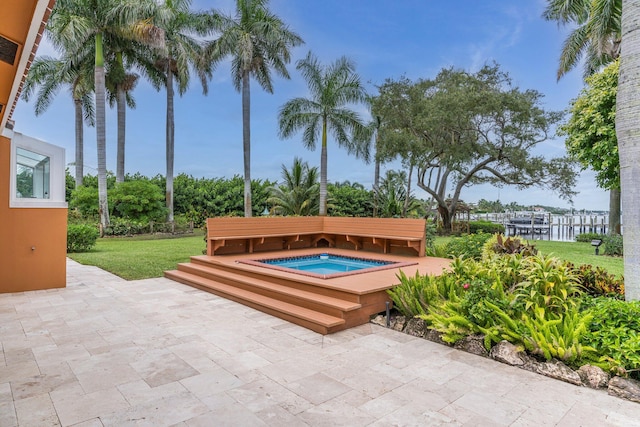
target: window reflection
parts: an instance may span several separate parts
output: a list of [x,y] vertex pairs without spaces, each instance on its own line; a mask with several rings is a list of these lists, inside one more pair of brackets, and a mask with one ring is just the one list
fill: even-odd
[[25,198],[49,199],[50,189],[50,158],[46,156],[18,147],[16,151],[16,161],[17,165],[16,172],[16,198]]

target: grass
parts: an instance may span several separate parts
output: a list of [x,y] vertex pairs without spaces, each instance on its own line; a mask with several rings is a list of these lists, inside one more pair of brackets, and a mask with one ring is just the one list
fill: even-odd
[[[178,263],[187,262],[190,256],[200,255],[205,247],[202,231],[198,230],[193,234],[167,237],[155,235],[129,237],[107,238],[99,239],[95,248],[89,252],[68,254],[70,258],[82,264],[93,265],[117,275],[127,280],[135,280],[162,276],[164,271],[175,269]],[[533,242],[541,253],[552,255],[569,261],[577,265],[584,264],[589,264],[602,267],[612,274],[620,277],[623,273],[623,259],[605,256],[595,256],[594,249],[589,243],[546,241],[541,240]],[[445,243],[451,238],[447,237],[437,237],[435,244],[441,244]]]
[[190,256],[201,255],[206,246],[203,237],[203,232],[199,231],[187,236],[182,235],[169,238],[157,235],[129,237],[107,238],[99,239],[95,247],[89,252],[67,254],[70,258],[82,264],[96,266],[119,276],[127,280],[135,280],[162,276],[164,271],[176,269],[178,263],[187,262]]

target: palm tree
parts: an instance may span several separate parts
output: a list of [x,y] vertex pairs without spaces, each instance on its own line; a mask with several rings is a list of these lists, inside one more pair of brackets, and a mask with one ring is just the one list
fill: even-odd
[[289,29],[281,19],[268,10],[268,0],[236,0],[236,17],[220,16],[217,22],[217,29],[221,36],[210,45],[211,61],[217,62],[228,56],[232,56],[231,72],[235,89],[242,92],[243,148],[244,170],[244,203],[245,217],[252,217],[250,165],[250,80],[252,76],[267,93],[273,93],[271,69],[275,70],[278,75],[285,78],[290,78],[286,66],[290,61],[290,49],[303,43],[302,39],[294,32]]
[[303,130],[303,143],[309,149],[314,150],[319,137],[321,142],[320,185],[320,204],[319,215],[324,216],[327,212],[327,135],[330,131],[337,143],[349,152],[368,161],[370,136],[359,115],[346,106],[351,103],[364,102],[366,98],[366,93],[355,70],[354,63],[343,56],[327,67],[322,66],[314,55],[310,51],[305,58],[297,62],[297,69],[301,71],[311,93],[309,98],[294,98],[282,106],[279,113],[279,125],[281,137],[288,138],[298,131]]
[[557,75],[559,79],[578,64],[584,55],[584,78],[596,72],[603,66],[615,60],[620,54],[621,28],[621,14],[622,0],[549,0],[543,15],[545,19],[557,21],[562,24],[572,24],[577,26],[565,40],[562,51]]
[[319,208],[319,196],[318,173],[317,167],[309,167],[308,162],[303,162],[300,158],[296,157],[290,170],[283,164],[282,167],[282,175],[284,182],[279,186],[274,186],[269,188],[270,197],[266,201],[273,206],[272,212],[281,215],[296,215],[303,216],[316,215]]
[[627,300],[640,300],[640,195],[637,184],[640,179],[640,141],[638,137],[640,133],[640,125],[638,118],[640,111],[640,95],[637,90],[640,85],[640,4],[636,1],[624,0],[622,8],[622,39],[621,44],[622,50],[618,85],[616,119],[616,129],[620,161],[620,175],[623,212],[623,220],[624,232],[623,237],[624,249],[625,295]]
[[379,200],[380,208],[379,213],[381,217],[406,217],[408,213],[415,213],[421,206],[420,202],[414,197],[407,183],[409,180],[405,171],[397,171],[389,170],[381,181],[379,186],[375,190],[377,199]]
[[183,95],[189,87],[192,68],[197,75],[202,85],[204,95],[208,90],[207,80],[212,76],[212,63],[205,61],[205,53],[203,45],[197,38],[211,34],[215,26],[216,14],[212,13],[193,12],[190,10],[191,0],[167,0],[159,6],[155,12],[154,24],[163,30],[165,50],[155,57],[155,71],[145,66],[143,71],[156,88],[164,87],[166,91],[166,189],[167,222],[174,222],[174,204],[173,195],[175,144],[174,86],[177,85],[178,94]]
[[103,230],[109,224],[109,215],[107,199],[106,160],[105,85],[104,50],[105,46],[103,40],[111,34],[117,37],[151,41],[157,38],[157,31],[146,18],[150,17],[155,5],[154,1],[142,0],[58,0],[49,22],[55,35],[53,44],[67,46],[72,51],[79,52],[87,49],[92,43],[95,47],[94,81],[95,93],[97,159],[100,224]]
[[83,125],[85,120],[92,127],[95,123],[95,113],[91,95],[93,88],[93,79],[92,75],[93,67],[92,61],[85,60],[80,62],[73,61],[65,51],[61,60],[46,56],[36,58],[30,68],[22,93],[23,99],[28,102],[32,95],[36,92],[35,112],[37,116],[45,112],[62,86],[68,86],[74,103],[75,117],[75,182],[76,188],[82,186],[84,162],[83,149],[84,145],[83,136]]
[[[543,16],[548,20],[554,20],[564,24],[572,24],[577,26],[570,34],[565,41],[561,55],[557,75],[559,79],[578,64],[581,58],[586,55],[583,74],[585,78],[597,72],[604,66],[616,60],[620,55],[621,29],[621,12],[622,4],[621,0],[549,0]],[[610,191],[609,227],[610,233],[620,233],[621,190],[613,187]]]

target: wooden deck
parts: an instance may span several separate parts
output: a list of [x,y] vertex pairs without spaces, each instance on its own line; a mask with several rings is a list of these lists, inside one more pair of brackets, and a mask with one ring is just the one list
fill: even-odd
[[[395,255],[333,248],[327,249],[310,248],[305,249],[274,251],[259,254],[249,253],[209,256],[205,255],[191,257],[191,262],[179,264],[177,270],[165,272],[165,276],[185,284],[222,296],[308,328],[322,334],[332,333],[368,322],[371,315],[384,311],[389,300],[386,290],[398,284],[397,275],[401,269],[408,275],[414,275],[416,270],[423,274],[439,274],[449,266],[450,259]],[[246,264],[238,261],[310,255],[327,252],[332,254],[413,264],[405,267],[359,273],[348,276],[322,279],[255,265]]]

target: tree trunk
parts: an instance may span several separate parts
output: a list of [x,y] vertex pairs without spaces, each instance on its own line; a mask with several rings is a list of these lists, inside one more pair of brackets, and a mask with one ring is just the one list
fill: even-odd
[[410,165],[409,172],[407,180],[407,186],[405,198],[402,213],[402,218],[406,218],[410,199],[411,197],[411,185],[413,169],[413,165]]
[[75,186],[78,188],[83,185],[83,119],[82,99],[78,98],[74,98],[75,116]]
[[452,223],[451,219],[452,217],[450,214],[448,207],[439,204],[437,208],[441,218],[442,222],[442,226],[443,230],[446,234],[450,234],[452,231]]
[[105,84],[104,61],[102,47],[102,34],[98,33],[95,40],[96,50],[94,77],[95,78],[96,120],[97,163],[98,173],[98,184],[100,221],[103,231],[109,224],[109,216],[107,194],[106,163],[106,126],[105,103]]
[[640,2],[632,0],[622,0],[622,28],[621,57],[616,106],[616,126],[620,163],[620,171],[624,256],[625,300],[640,300],[640,188],[637,184],[640,180],[640,120],[640,95],[638,89],[640,85]]
[[245,217],[252,217],[252,210],[250,164],[250,153],[251,149],[250,138],[250,74],[245,70],[242,80],[242,109],[243,131],[243,149],[244,171],[244,211]]
[[116,182],[124,182],[125,170],[125,144],[126,122],[126,105],[125,92],[119,84],[117,87],[116,101],[117,107],[117,155],[116,178]]
[[174,123],[174,98],[173,77],[171,67],[171,57],[168,61],[166,80],[167,103],[166,118],[166,196],[167,218],[167,222],[174,222],[173,192],[174,157],[174,138],[175,134]]
[[609,216],[608,223],[609,227],[608,234],[621,234],[621,224],[620,220],[621,212],[621,194],[619,189],[611,189],[610,194]]
[[319,203],[319,216],[327,216],[327,163],[328,159],[327,150],[327,122],[325,117],[323,120],[322,137],[321,152],[320,175],[320,187],[319,194],[320,198]]
[[380,177],[380,162],[377,156],[379,140],[379,135],[376,131],[376,138],[375,147],[376,151],[374,155],[375,160],[374,175],[374,198],[373,217],[378,217],[378,202],[379,204],[378,195],[378,189]]

